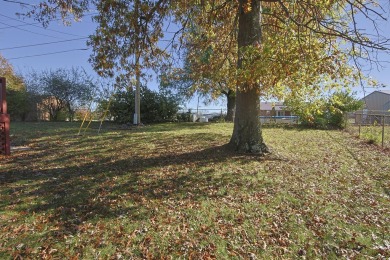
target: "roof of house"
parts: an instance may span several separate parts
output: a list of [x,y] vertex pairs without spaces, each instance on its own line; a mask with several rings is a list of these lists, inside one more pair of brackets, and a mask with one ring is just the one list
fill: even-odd
[[274,105],[276,111],[281,111],[286,109],[286,107],[283,102],[260,102],[260,110],[272,110],[272,109]]
[[388,90],[377,90],[375,91],[374,91],[367,95],[366,97],[371,95],[375,93],[386,94],[386,95],[390,95],[390,91]]
[[387,95],[390,95],[390,90],[376,90],[374,91],[360,99],[361,100],[363,101],[368,97],[376,93]]

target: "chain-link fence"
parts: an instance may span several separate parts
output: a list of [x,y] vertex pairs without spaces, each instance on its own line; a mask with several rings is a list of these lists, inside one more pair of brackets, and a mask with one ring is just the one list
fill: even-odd
[[299,122],[299,117],[297,116],[260,116],[260,121],[262,125],[265,125],[270,124],[268,125],[277,124],[284,124],[297,125]]
[[374,143],[383,147],[384,148],[390,148],[390,112],[386,111],[376,111],[363,110],[350,113],[347,116],[348,121],[347,130],[353,134],[364,140],[365,140],[369,143]]
[[224,120],[224,119],[227,114],[227,110],[225,109],[193,109],[189,108],[191,109],[183,109],[178,111],[177,117],[178,121],[187,122],[202,122],[217,121]]

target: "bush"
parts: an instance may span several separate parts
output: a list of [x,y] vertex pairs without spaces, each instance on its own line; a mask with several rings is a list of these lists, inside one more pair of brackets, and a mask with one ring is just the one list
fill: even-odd
[[382,137],[380,127],[378,130],[378,124],[375,120],[374,125],[368,127],[364,129],[361,133],[362,138],[366,140],[368,144],[374,144],[378,145],[381,141]]
[[356,99],[351,95],[347,92],[336,92],[328,98],[319,99],[314,103],[310,103],[291,99],[286,101],[286,104],[292,112],[300,117],[301,124],[306,126],[318,128],[337,128],[344,129],[347,123],[345,115],[348,112],[355,111],[361,109],[363,105],[363,102]]
[[358,110],[362,108],[365,102],[358,100],[348,93],[346,92],[335,92],[330,98],[327,104],[327,108],[328,124],[334,127],[340,128],[342,129],[346,128],[347,121],[345,115],[346,113]]
[[[174,121],[179,107],[179,101],[174,96],[153,91],[143,86],[141,88],[141,100],[140,104],[141,116],[141,122],[146,123],[152,123]],[[115,122],[120,123],[130,123],[133,121],[135,102],[135,90],[118,90],[114,95],[114,99],[111,104],[109,111]],[[107,101],[103,101],[102,103],[107,103]]]
[[181,112],[183,113],[178,113],[176,116],[176,120],[179,122],[190,122],[191,120],[191,113],[187,112]]

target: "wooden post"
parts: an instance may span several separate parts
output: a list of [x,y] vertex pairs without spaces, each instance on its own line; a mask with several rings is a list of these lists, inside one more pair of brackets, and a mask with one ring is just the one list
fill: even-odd
[[0,78],[0,154],[9,155],[10,155],[10,138],[9,134],[10,128],[10,118],[8,114],[7,113],[6,92],[6,79],[4,78]]
[[384,148],[384,139],[385,125],[385,115],[383,115],[382,120],[382,148]]
[[7,112],[6,94],[6,79],[4,78],[0,78],[0,114],[6,114]]

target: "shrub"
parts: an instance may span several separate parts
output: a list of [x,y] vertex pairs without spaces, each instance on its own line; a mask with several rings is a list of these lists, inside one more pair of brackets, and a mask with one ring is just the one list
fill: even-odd
[[[175,97],[171,95],[153,91],[143,86],[141,88],[141,100],[140,104],[141,116],[141,122],[146,123],[152,123],[174,121],[179,107],[179,101]],[[129,123],[133,121],[135,102],[135,90],[118,90],[114,95],[114,99],[111,104],[109,111],[115,122],[120,123]],[[102,102],[107,104],[107,101]]]
[[190,122],[191,120],[191,113],[189,112],[181,112],[183,113],[178,113],[176,116],[176,120],[179,122]]
[[294,114],[299,116],[302,125],[319,128],[330,128],[328,127],[344,129],[347,123],[345,115],[348,112],[359,110],[363,106],[363,102],[354,98],[354,97],[347,92],[336,92],[329,97],[315,100],[315,102],[307,102],[295,99],[287,100],[285,103]]
[[361,134],[362,138],[366,140],[369,144],[379,144],[381,141],[381,130],[378,130],[377,127],[378,125],[376,121],[375,122],[373,126],[371,126],[367,127]]

